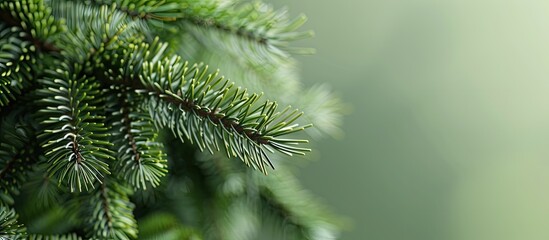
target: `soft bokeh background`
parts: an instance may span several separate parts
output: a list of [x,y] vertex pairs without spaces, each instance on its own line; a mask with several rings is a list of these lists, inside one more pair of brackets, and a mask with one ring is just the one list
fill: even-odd
[[328,82],[354,110],[345,119],[343,140],[328,139],[319,143],[317,161],[306,166],[301,172],[304,185],[318,195],[336,211],[353,219],[354,225],[341,239],[408,240],[512,240],[549,240],[549,2],[529,0],[363,0],[322,1],[313,0],[270,0],[277,6],[288,6],[293,16],[303,12],[310,18],[306,28],[314,29],[316,37],[301,44],[317,48],[317,55],[300,57],[303,78],[306,83]]

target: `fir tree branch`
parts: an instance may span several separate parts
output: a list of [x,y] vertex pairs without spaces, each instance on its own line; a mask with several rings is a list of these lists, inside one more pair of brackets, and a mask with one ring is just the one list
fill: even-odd
[[[205,29],[213,29],[238,36],[249,41],[262,45],[266,51],[276,55],[287,57],[284,53],[275,49],[282,48],[286,50],[293,50],[287,47],[288,42],[291,41],[310,37],[313,32],[295,32],[307,19],[303,16],[293,20],[289,20],[286,11],[275,11],[268,5],[260,2],[239,4],[235,1],[227,1],[223,3],[216,1],[207,1],[185,0],[182,3],[182,11],[184,15],[180,21]],[[293,49],[295,52],[299,49]]]
[[0,106],[4,107],[17,98],[22,95],[26,88],[30,86],[32,81],[31,68],[31,54],[35,49],[29,41],[24,40],[28,35],[21,31],[21,29],[17,27],[11,27],[4,23],[0,22]]
[[114,179],[110,179],[100,185],[100,186],[91,196],[86,204],[84,211],[89,237],[95,239],[115,239],[128,240],[137,238],[137,223],[133,216],[134,204],[129,201],[128,196],[132,192],[118,183]]
[[[19,27],[27,33],[25,39],[33,43],[33,44],[39,51],[46,52],[58,52],[59,50],[52,42],[63,29],[54,19],[51,15],[51,11],[45,6],[43,1],[4,0],[4,1],[0,3],[0,20],[11,26]],[[45,23],[48,23],[47,27]]]
[[14,209],[5,206],[0,204],[0,238],[17,239],[23,239],[26,235],[26,229],[23,225],[18,223],[18,215]]
[[[112,215],[109,203],[109,199],[107,196],[105,185],[106,184],[101,184],[99,190],[100,201],[103,211],[103,216],[107,217],[106,218],[106,225],[110,228],[114,224],[113,222]],[[98,218],[102,218],[101,216]]]
[[[275,149],[281,152],[289,155],[296,154],[302,154],[309,149],[290,146],[303,142],[302,140],[282,139],[278,139],[274,137],[302,130],[304,127],[297,128],[289,124],[302,114],[294,111],[284,116],[279,113],[275,113],[277,106],[274,102],[266,102],[264,106],[257,108],[254,113],[250,108],[259,97],[258,95],[252,95],[248,97],[245,91],[236,91],[233,95],[235,102],[223,102],[226,104],[231,104],[224,109],[233,114],[237,113],[240,116],[227,116],[222,112],[217,112],[222,109],[204,107],[199,105],[196,102],[183,99],[173,93],[177,91],[166,91],[162,89],[151,88],[154,84],[144,88],[150,93],[154,94],[188,112],[192,112],[196,114],[201,118],[209,121],[216,125],[222,126],[223,130],[231,136],[233,132],[245,138],[236,141],[236,143],[228,143],[225,138],[229,137],[218,131],[218,134],[224,143],[226,151],[229,156],[238,156],[249,165],[253,165],[262,171],[266,172],[264,164],[267,164],[274,168],[267,155],[260,146],[263,145],[268,145],[267,150]],[[217,149],[219,149],[216,139],[199,139],[197,135],[191,136],[184,128],[179,129],[192,141],[196,141],[201,149],[207,148],[212,152],[212,144]],[[211,103],[218,105],[220,104],[231,86],[223,91],[218,91],[217,99],[210,98]],[[246,126],[234,118],[251,115],[256,114],[250,118],[255,120],[259,119],[261,123],[248,122]],[[279,121],[272,129],[267,130],[268,124],[277,118],[272,116],[274,115],[290,122]],[[265,132],[272,132],[271,136],[265,135],[254,129],[254,125],[264,128]],[[122,28],[118,28],[115,34],[120,34]],[[202,90],[207,90],[205,85],[198,88]],[[246,109],[242,107],[249,105]],[[223,86],[227,86],[227,81]],[[195,94],[193,90],[189,92]],[[95,54],[94,50],[91,54]],[[112,41],[105,41],[109,43]]]
[[125,91],[127,90],[112,90],[109,92],[117,97],[109,98],[108,111],[112,113],[110,120],[113,127],[112,141],[115,145],[117,154],[117,162],[115,167],[115,171],[120,172],[124,180],[135,188],[146,189],[148,184],[154,187],[158,186],[167,171],[167,162],[162,151],[162,145],[156,141],[156,133],[153,132],[154,128],[151,119],[147,114],[139,113],[135,107],[131,106],[133,102],[140,102],[141,98],[133,98]]
[[[3,68],[0,73],[23,67],[25,71],[0,79],[0,88],[14,92],[13,96],[1,95],[9,105],[1,109],[3,115],[21,107],[20,100],[34,104],[32,120],[38,122],[39,142],[16,147],[17,139],[0,137],[0,181],[10,181],[10,187],[19,188],[11,179],[29,171],[21,171],[21,167],[33,167],[38,180],[22,188],[38,193],[38,198],[23,196],[17,199],[22,201],[25,209],[30,205],[49,208],[36,203],[44,202],[57,191],[93,189],[90,193],[71,193],[72,201],[57,204],[68,210],[54,213],[57,219],[63,214],[82,213],[67,225],[57,220],[51,223],[78,233],[60,236],[30,235],[30,239],[79,239],[78,234],[93,239],[137,239],[137,225],[133,214],[134,206],[129,197],[134,189],[159,185],[167,169],[160,143],[156,143],[156,134],[163,128],[170,130],[181,139],[196,144],[188,150],[188,158],[176,160],[195,165],[195,150],[224,150],[228,157],[237,157],[265,173],[267,165],[273,166],[267,153],[276,151],[289,155],[304,154],[310,150],[299,146],[308,141],[282,137],[308,127],[295,124],[301,113],[288,107],[280,110],[275,102],[258,100],[262,94],[251,94],[198,65],[190,66],[173,54],[173,50],[156,38],[150,42],[151,37],[166,29],[157,24],[178,19],[174,24],[164,24],[169,27],[181,26],[179,35],[168,31],[176,39],[184,33],[195,31],[214,32],[235,38],[225,44],[229,49],[234,39],[243,41],[236,49],[260,65],[264,63],[262,58],[272,58],[275,65],[286,57],[287,42],[308,35],[293,32],[303,21],[287,21],[284,13],[267,9],[262,5],[232,5],[233,1],[157,0],[91,0],[87,1],[59,0],[3,0],[0,4],[0,57],[11,55],[0,63],[7,65],[18,61],[25,64]],[[192,174],[198,175],[199,180],[192,179],[196,193],[207,200],[197,204],[207,208],[193,217],[222,218],[198,233],[193,229],[176,226],[178,238],[208,236],[208,231],[216,231],[219,237],[229,235],[249,240],[259,226],[246,221],[256,220],[255,205],[258,201],[274,211],[278,217],[295,219],[295,225],[309,233],[313,222],[299,208],[310,209],[284,194],[295,194],[299,198],[304,197],[293,190],[287,192],[274,188],[288,185],[262,185],[260,198],[254,200],[248,191],[256,184],[243,179],[243,172],[212,161],[217,171],[207,172],[207,167],[186,169],[185,175],[171,178],[167,191],[177,190],[172,196],[186,191]],[[19,131],[18,125],[9,123],[7,129],[0,125],[0,132]],[[191,209],[182,210],[179,202],[173,206],[179,218]],[[0,210],[0,229],[4,229],[3,214]],[[198,41],[213,36],[196,34]],[[13,220],[18,217],[7,214],[5,218]],[[25,222],[33,216],[21,215]],[[34,168],[38,156],[40,160],[38,168]],[[59,181],[58,186],[51,185],[51,181]],[[117,161],[107,164],[115,155]],[[32,98],[24,98],[29,91]],[[240,162],[225,161],[232,165]],[[208,48],[206,44],[197,48]],[[111,172],[117,175],[105,176]]]
[[[23,39],[28,41],[32,43],[39,51],[46,52],[57,52],[60,50],[56,48],[56,46],[51,43],[46,42],[39,39],[32,38],[29,30],[27,30],[25,35]],[[0,10],[0,22],[3,22],[10,26],[15,27],[22,28],[21,22],[19,21],[8,12]]]
[[104,85],[121,84],[121,88],[129,88],[134,92],[145,97],[144,109],[148,109],[150,116],[158,127],[168,127],[175,135],[195,143],[202,150],[206,149],[211,152],[223,146],[228,157],[238,157],[248,165],[253,166],[266,174],[266,165],[274,167],[265,151],[273,152],[276,150],[290,156],[294,154],[302,155],[311,150],[295,146],[308,141],[296,139],[284,139],[279,137],[295,132],[301,131],[311,125],[300,126],[292,123],[303,114],[298,111],[287,108],[277,113],[278,104],[266,100],[262,105],[258,103],[260,95],[254,94],[248,95],[247,91],[240,88],[235,88],[231,82],[221,77],[217,77],[217,73],[208,74],[207,67],[201,68],[197,65],[190,67],[177,56],[162,59],[162,55],[165,49],[165,44],[159,43],[156,38],[152,44],[132,44],[130,53],[123,54],[115,52],[111,55],[120,57],[109,59],[109,70],[96,78],[108,80],[103,82]]
[[97,84],[89,79],[78,79],[77,75],[82,71],[77,64],[72,68],[61,62],[62,67],[56,71],[48,71],[50,75],[39,81],[46,87],[36,92],[43,98],[39,101],[48,107],[41,109],[37,114],[44,128],[43,133],[39,136],[42,140],[42,146],[45,150],[49,165],[48,172],[55,176],[61,181],[67,179],[71,191],[93,188],[93,184],[97,179],[100,183],[104,173],[109,174],[107,160],[112,159],[110,150],[106,147],[111,144],[103,139],[108,136],[103,132],[107,130],[103,123],[97,121],[105,118],[96,113],[96,107],[101,99]]
[[135,88],[139,90],[145,90],[148,95],[152,95],[162,99],[176,106],[180,106],[184,110],[188,112],[195,112],[200,118],[211,120],[212,122],[219,123],[226,129],[232,129],[240,135],[245,135],[251,140],[259,144],[267,144],[270,142],[264,138],[257,132],[251,129],[247,129],[242,125],[235,119],[227,118],[223,115],[218,113],[218,109],[210,109],[204,106],[202,106],[193,101],[189,99],[184,99],[179,96],[168,95],[166,91],[156,88],[153,86],[149,86],[138,84],[132,84]]
[[[152,117],[161,126],[167,126],[178,136],[184,136],[190,141],[195,143],[202,149],[207,149],[212,153],[214,148],[218,151],[221,141],[229,157],[237,156],[246,163],[266,173],[265,163],[274,168],[265,150],[270,151],[276,150],[289,155],[297,154],[302,155],[310,149],[296,147],[295,145],[307,142],[306,140],[290,139],[281,139],[280,136],[303,130],[308,126],[301,127],[293,122],[303,114],[296,110],[290,111],[289,107],[280,112],[276,111],[278,107],[276,103],[267,101],[263,104],[256,105],[259,95],[253,94],[248,96],[246,90],[232,89],[232,85],[221,77],[217,79],[217,74],[207,74],[207,68],[201,69],[196,66],[189,69],[187,63],[181,64],[179,57],[174,57],[155,63],[144,62],[143,67],[143,74],[139,82],[127,80],[121,83],[134,89],[137,93],[149,96],[148,102],[145,106],[149,108]],[[156,73],[157,69],[163,69],[162,74]],[[191,131],[192,127],[200,131]]]
[[[143,30],[144,26],[137,21],[133,21],[127,18],[127,14],[117,11],[113,6],[103,5],[96,7],[70,1],[68,2],[56,2],[53,7],[54,13],[57,18],[67,21],[67,28],[71,30],[57,40],[57,44],[64,47],[59,52],[70,61],[80,63],[83,67],[83,71],[81,71],[79,77],[90,76],[95,76],[95,70],[104,68],[104,60],[107,56],[106,52],[112,49],[118,49],[120,45],[142,40],[144,31]],[[65,9],[75,9],[69,13]]]
[[141,157],[140,153],[137,148],[137,143],[136,145],[135,137],[132,130],[132,121],[130,118],[130,111],[126,101],[121,98],[119,98],[119,100],[122,106],[121,109],[122,118],[122,122],[124,125],[123,129],[124,129],[131,150],[134,156],[133,157],[133,162],[134,160],[137,165],[140,165],[141,161]]
[[174,21],[182,15],[178,13],[179,5],[177,1],[170,0],[166,1],[140,1],[138,5],[132,2],[119,0],[93,0],[89,3],[99,6],[106,5],[110,5],[115,7],[121,12],[126,13],[130,17],[134,19],[147,20]]

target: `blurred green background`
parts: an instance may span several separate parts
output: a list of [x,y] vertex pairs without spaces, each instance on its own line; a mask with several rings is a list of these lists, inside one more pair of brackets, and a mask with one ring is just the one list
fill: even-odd
[[319,196],[337,212],[352,219],[354,225],[340,239],[409,240],[482,240],[544,240],[549,239],[549,2],[529,0],[355,0],[330,1],[300,0],[271,0],[277,6],[287,6],[294,17],[303,12],[310,18],[305,28],[315,30],[316,37],[299,43],[317,49],[317,55],[300,57],[303,79],[309,85],[321,82],[329,82],[342,99],[352,106],[352,112],[345,117],[344,128],[345,135],[341,140],[327,139],[316,145],[317,161],[302,168],[301,175],[305,186]]

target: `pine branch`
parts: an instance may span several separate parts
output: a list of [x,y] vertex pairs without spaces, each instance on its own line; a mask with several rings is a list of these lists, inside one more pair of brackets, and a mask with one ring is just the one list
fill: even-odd
[[4,106],[16,99],[17,96],[21,95],[23,89],[31,84],[28,82],[32,79],[30,63],[32,64],[30,54],[35,51],[35,47],[28,41],[26,39],[27,34],[17,27],[9,27],[7,24],[0,22],[0,106]]
[[[166,35],[163,39],[170,39],[177,52],[187,60],[193,62],[206,62],[211,66],[220,68],[240,86],[243,86],[254,92],[266,91],[268,98],[278,100],[287,99],[301,93],[294,68],[295,64],[290,53],[304,54],[312,53],[311,49],[289,47],[289,42],[296,39],[281,37],[285,34],[299,35],[303,38],[311,36],[312,32],[297,32],[298,27],[306,21],[304,16],[293,21],[289,20],[285,11],[274,11],[267,4],[257,3],[234,4],[234,1],[226,1],[222,4],[217,1],[187,1],[191,7],[184,9],[188,13],[179,26],[184,35]],[[184,45],[176,44],[184,41]]]
[[273,167],[266,152],[275,150],[290,155],[296,154],[303,155],[308,149],[294,146],[308,141],[295,139],[281,139],[280,136],[303,130],[308,126],[301,127],[293,122],[303,114],[296,110],[292,111],[288,107],[281,112],[276,111],[278,107],[276,103],[267,101],[262,105],[255,104],[261,96],[256,94],[248,95],[246,90],[234,89],[232,84],[216,74],[207,74],[207,68],[201,69],[196,65],[189,69],[186,63],[181,63],[177,56],[155,63],[144,62],[143,67],[143,75],[140,82],[130,81],[122,83],[135,89],[137,93],[149,96],[145,106],[160,127],[169,127],[177,136],[184,137],[197,145],[201,150],[208,149],[211,153],[214,149],[219,150],[222,145],[229,157],[240,157],[248,166],[252,165],[266,174],[266,164]]
[[56,22],[51,14],[51,9],[46,6],[43,0],[5,0],[0,3],[0,20],[11,26],[19,27],[28,34],[24,37],[29,41],[32,42],[39,51],[50,52],[59,51],[52,43],[64,29],[58,22]]
[[0,238],[15,239],[23,239],[26,234],[26,229],[23,225],[18,223],[18,216],[14,209],[5,206],[0,204]]
[[128,196],[132,191],[111,180],[101,184],[99,188],[90,196],[89,200],[86,204],[84,214],[86,221],[89,237],[95,239],[137,239],[137,224],[132,212],[134,208],[134,204],[130,202]]
[[[68,32],[58,39],[57,44],[64,47],[58,52],[68,61],[78,63],[83,66],[83,70],[78,77],[89,76],[93,76],[96,69],[105,69],[104,61],[108,56],[107,51],[114,49],[118,49],[121,45],[143,40],[145,31],[145,26],[137,21],[133,21],[127,18],[127,15],[116,10],[114,6],[101,5],[101,7],[95,7],[73,2],[56,1],[53,5],[53,11],[56,18],[61,19],[67,22]],[[66,11],[66,9],[73,9],[73,11]]]
[[275,11],[268,5],[258,2],[254,3],[237,5],[236,1],[226,1],[222,3],[219,1],[206,1],[186,0],[182,2],[182,9],[184,16],[181,20],[201,28],[211,28],[239,36],[259,44],[273,47],[267,49],[274,53],[286,56],[283,52],[275,50],[274,48],[283,48],[286,50],[291,50],[285,46],[291,41],[310,37],[312,32],[295,32],[307,19],[302,16],[290,22],[285,11]]
[[111,82],[104,82],[104,85],[109,87],[114,84],[118,85],[122,82],[139,82],[139,78],[143,70],[143,62],[156,62],[162,60],[167,53],[168,44],[161,42],[159,38],[155,37],[150,43],[145,41],[137,41],[131,42],[120,48],[115,49],[107,54],[108,58],[105,59],[106,70],[99,75],[97,79],[107,79]]
[[238,157],[248,165],[256,168],[266,173],[266,165],[273,167],[265,150],[273,153],[273,149],[288,155],[296,154],[301,155],[311,150],[295,146],[308,141],[295,139],[282,139],[280,136],[300,131],[311,125],[306,125],[302,127],[292,123],[303,114],[299,111],[286,108],[282,112],[277,112],[278,105],[273,102],[267,101],[260,105],[257,103],[260,95],[254,94],[248,95],[246,91],[239,88],[235,89],[233,84],[221,77],[217,77],[217,73],[209,74],[207,67],[201,68],[197,65],[190,67],[177,56],[161,59],[166,47],[155,39],[152,44],[129,45],[131,51],[125,54],[116,52],[111,54],[120,58],[110,58],[109,68],[100,79],[110,79],[104,85],[123,84],[122,88],[130,88],[135,92],[146,97],[142,108],[148,109],[151,117],[159,127],[168,127],[175,135],[195,143],[202,150],[206,149],[211,152],[219,150],[222,146],[229,157]]
[[[204,236],[233,237],[237,239],[252,239],[259,227],[255,210],[258,204],[270,210],[272,219],[293,219],[286,226],[295,226],[308,237],[315,236],[319,228],[330,230],[331,224],[311,219],[322,216],[297,200],[302,199],[310,200],[290,184],[262,183],[256,188],[257,179],[238,161],[221,162],[205,159],[196,159],[195,150],[224,151],[228,157],[238,157],[246,164],[266,172],[266,165],[273,167],[268,153],[277,151],[287,155],[304,154],[310,150],[299,146],[308,141],[283,137],[309,127],[296,124],[302,113],[289,107],[280,110],[277,103],[259,100],[262,94],[251,94],[203,66],[185,64],[163,40],[190,48],[195,47],[224,55],[232,49],[231,56],[246,55],[245,66],[289,66],[288,53],[293,50],[287,46],[288,41],[306,37],[308,33],[295,33],[304,18],[290,22],[283,11],[273,11],[261,3],[236,5],[233,1],[155,0],[5,0],[0,2],[0,102],[2,114],[0,125],[0,185],[5,203],[14,203],[21,212],[21,220],[34,229],[31,205],[36,207],[35,212],[48,211],[36,222],[54,216],[41,230],[51,233],[76,231],[69,235],[29,235],[29,239],[80,239],[80,235],[95,239],[137,239],[137,224],[133,214],[135,207],[129,199],[133,189],[159,186],[167,170],[162,147],[156,137],[159,131],[172,131],[173,135],[191,143],[184,158],[179,155],[171,156],[171,160],[188,168],[165,181],[156,207],[173,210],[178,224],[165,227],[178,239]],[[5,228],[12,229],[10,235],[25,234],[24,227],[16,223],[17,213],[8,207],[0,206],[0,238]],[[5,114],[23,109],[33,113],[23,125],[4,120]],[[21,190],[31,192],[12,199],[30,171],[32,179]],[[195,38],[200,44],[193,45],[177,42],[184,34]],[[186,223],[201,223],[201,232]],[[138,217],[147,216],[147,210],[138,209]],[[33,103],[33,107],[24,108],[20,102]],[[197,199],[196,203],[179,202],[190,198]],[[178,26],[180,32],[165,31]],[[67,193],[74,191],[93,190],[85,193]],[[209,48],[217,43],[223,44],[218,48]],[[202,160],[204,165],[194,166]]]
[[[34,47],[33,52],[35,48],[39,50],[37,51],[48,52],[55,52],[59,50],[52,44],[31,37],[31,32],[32,30],[27,29],[23,35],[23,40],[25,40],[31,43]],[[5,5],[0,5],[0,22],[4,23],[8,26],[15,27],[20,29],[24,26],[22,26],[20,21],[13,16],[8,11],[4,11],[3,9]],[[14,12],[12,9],[12,13]]]
[[81,71],[77,64],[73,67],[61,62],[61,67],[55,71],[48,71],[49,76],[38,81],[46,87],[37,91],[42,98],[41,103],[47,106],[39,111],[37,116],[45,129],[39,137],[42,141],[42,146],[45,150],[45,154],[50,165],[48,171],[61,181],[66,179],[72,191],[92,188],[96,180],[100,182],[104,174],[109,174],[107,161],[112,159],[110,150],[107,149],[111,144],[105,140],[107,128],[100,121],[105,118],[98,114],[96,107],[99,103],[99,97],[98,84],[91,79],[77,78]]
[[[180,126],[177,130],[180,137],[184,136],[196,143],[202,149],[207,148],[210,152],[214,148],[220,150],[218,141],[222,141],[228,156],[238,156],[246,163],[266,173],[265,163],[272,166],[263,146],[268,145],[267,150],[275,149],[288,155],[299,154],[310,150],[292,146],[305,141],[290,139],[278,139],[274,137],[302,130],[305,128],[289,124],[302,114],[295,111],[287,113],[288,108],[281,114],[275,112],[277,105],[272,102],[268,102],[251,112],[250,106],[260,97],[254,94],[248,97],[245,91],[229,91],[232,86],[225,81],[222,88],[229,87],[216,92],[210,91],[210,104],[225,104],[224,109],[208,109],[208,106],[201,106],[192,101],[181,99],[181,96],[173,98],[174,92],[181,92],[181,89],[173,90],[155,89],[154,83],[144,87],[149,93],[166,99],[170,103],[178,107],[198,114],[199,118],[207,120],[217,126],[221,126],[223,131],[209,129],[209,132],[217,134],[215,138],[204,135],[200,137],[196,135],[190,135],[188,129],[191,125],[184,127]],[[201,90],[205,90],[216,85],[206,87],[210,80],[200,86],[201,82],[190,81],[186,82],[182,79],[179,88],[183,87],[183,83],[188,83],[192,88],[197,87]],[[285,120],[290,120],[290,122],[279,121],[273,128],[267,129],[269,123],[278,117]],[[266,132],[272,132],[271,136],[263,136],[254,126],[259,126]],[[123,27],[118,28],[114,23],[116,34],[120,34]],[[97,43],[110,42],[103,39],[93,41]],[[225,96],[229,98],[233,97],[234,102],[224,100]],[[240,122],[238,117],[250,117]],[[239,114],[236,116],[227,116],[225,113]],[[106,7],[102,7],[102,13],[107,12]],[[228,140],[234,136],[239,136],[240,138]],[[196,123],[194,124],[201,129],[207,129],[201,127]],[[192,90],[190,95],[198,94]],[[187,116],[175,114],[180,118]],[[217,111],[225,109],[226,113]],[[260,123],[252,122],[259,119]],[[178,128],[172,124],[171,128]],[[205,98],[199,98],[201,102]],[[164,60],[164,64],[169,62]],[[142,83],[146,85],[147,81]]]
[[143,0],[138,3],[128,1],[120,0],[92,0],[90,3],[100,6],[104,5],[108,5],[116,7],[120,11],[126,13],[130,17],[134,19],[147,20],[172,21],[181,16],[179,12],[179,2],[175,0],[156,1],[154,0]]
[[109,90],[111,96],[108,100],[108,111],[112,113],[110,119],[113,129],[112,140],[118,153],[116,165],[114,171],[119,172],[123,179],[131,185],[136,188],[146,189],[148,184],[154,187],[159,185],[162,177],[167,173],[167,162],[164,154],[162,150],[163,145],[156,141],[157,135],[154,131],[154,127],[152,121],[148,115],[140,112],[133,105],[134,102],[140,102],[142,98],[135,98],[128,94],[126,90]]
[[250,91],[257,92],[265,91],[267,97],[275,99],[281,103],[286,99],[291,99],[302,92],[294,59],[290,57],[278,58],[268,54],[270,57],[266,58],[258,55],[258,52],[266,52],[262,49],[255,49],[253,44],[248,41],[236,39],[230,36],[224,36],[217,34],[208,34],[207,32],[195,33],[184,35],[180,41],[185,42],[185,46],[180,46],[176,49],[177,53],[186,59],[191,62],[207,62],[209,66],[222,67],[224,73],[229,76],[240,86],[246,86]]

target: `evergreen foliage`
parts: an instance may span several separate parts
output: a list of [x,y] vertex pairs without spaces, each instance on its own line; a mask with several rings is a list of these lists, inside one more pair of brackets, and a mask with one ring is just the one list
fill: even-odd
[[[292,172],[289,157],[309,153],[303,130],[315,124],[314,136],[337,132],[341,105],[324,86],[304,90],[296,77],[292,54],[309,53],[309,49],[291,47],[289,42],[311,36],[310,32],[297,31],[306,18],[289,19],[286,13],[259,2],[252,3],[229,0],[2,0],[0,4],[0,238],[21,239],[265,239],[270,232],[277,239],[335,239],[339,223],[300,188]],[[222,69],[234,79],[229,80],[210,67]],[[311,111],[305,114],[289,104]]]

